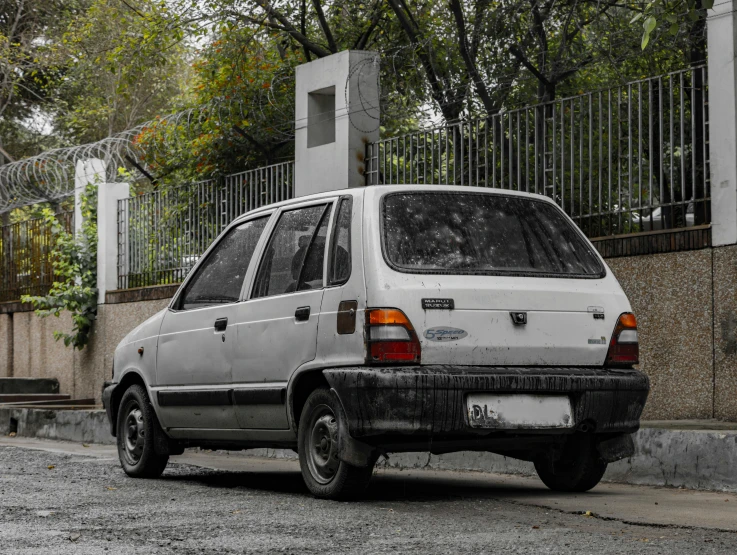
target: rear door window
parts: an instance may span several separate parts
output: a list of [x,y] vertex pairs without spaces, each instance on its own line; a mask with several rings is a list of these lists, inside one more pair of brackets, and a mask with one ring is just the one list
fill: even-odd
[[430,192],[391,193],[384,197],[382,205],[382,233],[384,256],[390,266],[400,271],[418,273],[515,275],[565,277],[603,277],[604,268],[596,254],[577,228],[554,206],[547,202],[521,197],[481,193]]
[[322,288],[325,248],[331,203],[286,211],[282,213],[270,239],[261,261],[254,285],[252,298],[257,298],[283,294],[303,290]]

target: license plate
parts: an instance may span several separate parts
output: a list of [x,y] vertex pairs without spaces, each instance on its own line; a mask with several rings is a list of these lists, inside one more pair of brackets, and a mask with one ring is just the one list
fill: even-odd
[[574,424],[570,399],[566,396],[557,396],[522,394],[498,394],[474,393],[467,396],[467,406],[469,425],[474,428],[507,429],[563,429],[572,428]]

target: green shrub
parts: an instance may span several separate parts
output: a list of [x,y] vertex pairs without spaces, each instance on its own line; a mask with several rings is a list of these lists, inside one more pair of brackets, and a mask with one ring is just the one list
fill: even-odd
[[81,209],[82,215],[82,226],[80,236],[75,238],[74,232],[68,232],[59,222],[53,210],[47,208],[43,210],[43,217],[52,230],[52,261],[54,276],[53,285],[45,296],[23,296],[22,301],[33,304],[37,315],[45,318],[51,315],[58,317],[63,310],[71,312],[73,326],[70,334],[55,330],[54,335],[55,340],[63,339],[65,345],[81,350],[87,345],[97,313],[97,185],[88,185],[82,197]]

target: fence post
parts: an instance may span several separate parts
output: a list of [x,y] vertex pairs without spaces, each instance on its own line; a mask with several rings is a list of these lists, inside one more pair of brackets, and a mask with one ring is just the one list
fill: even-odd
[[97,270],[98,304],[104,304],[106,291],[117,289],[118,259],[118,200],[129,197],[129,183],[100,183],[98,190],[98,227]]
[[106,166],[104,160],[94,158],[85,160],[78,160],[75,166],[74,189],[74,231],[75,235],[79,234],[82,227],[81,200],[87,185],[97,183],[104,183],[106,179]]
[[344,51],[296,67],[295,120],[295,184],[294,193],[297,197],[319,192],[363,186],[365,182],[365,144],[379,140],[379,59],[377,53],[360,51]]
[[716,3],[707,20],[708,53],[709,107],[709,152],[711,183],[712,236],[712,241],[715,246],[733,244],[737,243],[737,64],[735,43],[737,39],[737,0],[731,0],[726,2]]

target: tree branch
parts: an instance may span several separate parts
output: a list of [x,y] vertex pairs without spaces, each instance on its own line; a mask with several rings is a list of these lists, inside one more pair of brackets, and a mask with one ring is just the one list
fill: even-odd
[[376,0],[373,7],[371,20],[367,29],[362,33],[354,44],[353,49],[358,50],[364,50],[371,36],[381,20],[381,12],[382,0]]
[[321,5],[320,0],[312,0],[322,30],[328,42],[329,47],[332,53],[337,53],[338,50],[333,36]]
[[474,60],[469,51],[466,39],[466,31],[465,20],[460,0],[449,0],[449,6],[455,20],[458,33],[459,49],[469,77],[474,84],[477,92],[483,104],[485,109],[489,114],[496,113],[498,110],[490,95],[485,83],[479,73]]
[[479,45],[480,41],[482,25],[481,22],[483,21],[484,15],[491,0],[477,0],[476,2],[474,18],[474,27],[470,49],[470,54],[473,60],[477,59]]
[[514,45],[509,48],[511,54],[527,69],[540,81],[548,88],[552,83],[531,63],[517,46]]
[[422,43],[422,39],[419,28],[413,23],[413,19],[398,2],[403,0],[387,0],[398,19],[400,25],[411,42],[419,44],[417,51],[418,56],[429,81],[432,97],[438,105],[445,119],[449,121],[457,119],[461,111],[461,97],[448,94],[441,83],[441,78],[435,66],[431,57]]
[[[300,15],[300,30],[303,36],[307,36],[306,25],[306,0],[301,0]],[[303,49],[307,63],[311,61],[311,55],[309,50],[303,45]]]
[[16,161],[0,144],[0,154],[1,154],[11,162],[15,162]]
[[288,18],[273,8],[267,0],[253,0],[270,16],[271,16],[279,22],[280,26],[264,21],[260,22],[251,16],[241,16],[254,23],[259,23],[273,29],[285,32],[294,38],[300,44],[318,57],[324,57],[329,56],[332,52],[308,39],[305,35],[299,32],[291,23]]

